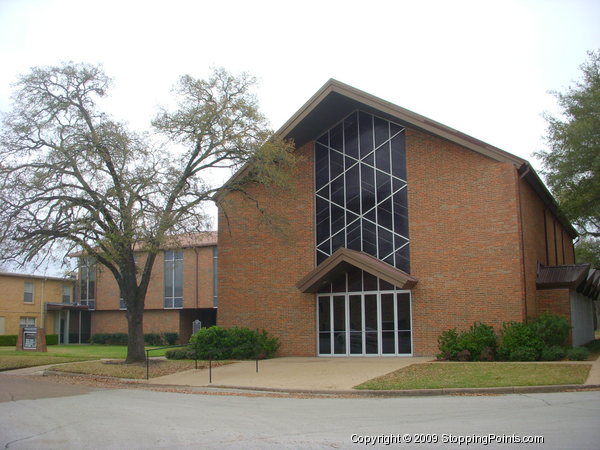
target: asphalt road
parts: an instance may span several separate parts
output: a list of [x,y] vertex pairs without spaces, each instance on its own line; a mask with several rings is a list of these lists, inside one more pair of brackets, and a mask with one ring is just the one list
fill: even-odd
[[[475,439],[479,436],[543,436],[544,444],[527,444],[528,448],[587,449],[600,449],[600,391],[521,395],[421,397],[381,399],[363,398],[320,398],[304,399],[184,394],[138,390],[95,389],[64,385],[55,389],[52,398],[36,388],[29,379],[0,375],[0,392],[12,392],[0,404],[0,447],[9,448],[113,449],[156,448],[242,448],[246,449],[279,448],[363,448],[369,436],[384,436],[373,448],[385,448],[385,439],[403,439],[403,443],[393,444],[389,447],[421,448],[510,448],[516,445],[492,443],[485,446],[483,439],[476,444],[459,446],[458,439]],[[419,438],[430,443],[415,444],[414,440]],[[407,434],[412,442],[407,444]]]

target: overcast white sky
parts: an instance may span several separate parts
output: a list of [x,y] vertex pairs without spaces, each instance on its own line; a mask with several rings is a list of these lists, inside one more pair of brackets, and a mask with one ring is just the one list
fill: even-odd
[[157,108],[168,101],[172,85],[182,73],[204,78],[212,67],[223,67],[234,72],[247,71],[259,79],[257,94],[263,110],[276,130],[331,77],[459,130],[529,160],[538,168],[530,153],[544,147],[545,123],[540,114],[558,111],[549,90],[563,90],[579,77],[579,66],[586,58],[586,51],[600,48],[600,0],[404,1],[232,1],[24,0],[0,0],[0,112],[10,109],[11,84],[32,66],[57,64],[69,60],[101,64],[114,81],[110,104],[112,114],[139,130],[146,129]]

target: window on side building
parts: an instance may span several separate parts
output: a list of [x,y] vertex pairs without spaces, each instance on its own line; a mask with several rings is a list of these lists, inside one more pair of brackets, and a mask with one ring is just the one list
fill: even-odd
[[126,310],[127,308],[127,307],[122,291],[120,291],[119,305],[119,309],[122,310]]
[[65,303],[71,303],[72,293],[72,286],[68,285],[64,285],[63,288],[62,302]]
[[95,309],[95,292],[96,270],[96,266],[94,260],[90,258],[84,258],[81,260],[80,271],[80,303],[87,306],[91,310]]
[[30,304],[34,303],[34,299],[33,295],[34,291],[33,283],[31,282],[25,282],[24,285],[24,303],[30,303]]
[[34,317],[20,317],[20,328],[27,327],[35,327],[36,325],[36,318]]
[[169,250],[164,252],[164,309],[183,308],[183,251],[173,251]]
[[213,248],[213,307],[216,308],[218,307],[218,249],[215,245]]

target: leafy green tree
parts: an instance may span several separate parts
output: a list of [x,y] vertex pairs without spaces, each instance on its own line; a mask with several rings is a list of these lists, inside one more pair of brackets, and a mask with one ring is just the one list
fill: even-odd
[[[295,164],[292,145],[279,139],[270,131],[251,91],[255,80],[244,74],[237,77],[218,69],[206,81],[183,75],[174,91],[179,104],[174,111],[162,110],[153,122],[154,134],[136,134],[100,110],[98,100],[106,95],[111,82],[99,67],[70,63],[61,66],[36,68],[18,80],[11,112],[4,114],[0,137],[0,259],[24,262],[58,251],[64,256],[77,251],[94,259],[114,275],[126,303],[129,340],[127,362],[145,360],[143,325],[144,301],[157,253],[179,233],[205,230],[207,222],[203,207],[224,184],[215,181],[214,172],[220,169],[232,170],[251,162],[245,177],[227,187],[243,192],[247,182],[268,183],[285,187],[287,170]],[[133,254],[142,250],[147,256],[139,268]]]
[[575,258],[577,263],[589,263],[592,267],[596,268],[600,268],[600,239],[586,238],[582,238],[575,246]]
[[549,149],[535,153],[542,161],[547,182],[555,195],[564,214],[571,220],[583,237],[576,249],[576,258],[578,262],[589,262],[597,267],[600,259],[600,185],[600,51],[588,52],[588,60],[581,65],[582,79],[564,93],[554,92],[562,112],[562,117],[545,116],[548,125],[546,140]]

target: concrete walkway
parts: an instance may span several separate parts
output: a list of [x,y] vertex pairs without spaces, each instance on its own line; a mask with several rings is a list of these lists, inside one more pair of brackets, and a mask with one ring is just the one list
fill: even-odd
[[432,361],[432,357],[367,357],[327,358],[305,357],[284,357],[259,361],[259,370],[257,374],[255,361],[243,361],[212,369],[212,384],[209,384],[209,374],[207,369],[188,371],[150,379],[151,384],[223,387],[234,388],[238,387],[264,389],[314,390],[318,391],[329,390],[333,391],[348,390],[365,381],[414,364]]
[[592,362],[592,366],[589,374],[587,379],[585,383],[587,385],[600,385],[600,357],[594,361]]
[[[209,369],[191,370],[161,377],[151,378],[149,384],[223,388],[246,388],[260,390],[317,391],[350,391],[355,386],[368,380],[414,364],[419,364],[432,361],[432,357],[413,357],[399,358],[373,357],[339,358],[284,357],[259,361],[259,370],[257,374],[255,361],[242,361],[212,369],[212,383],[209,382]],[[536,362],[555,364],[593,364],[585,384],[586,385],[600,386],[600,357],[595,361],[574,361]]]
[[[300,357],[284,357],[259,361],[259,370],[257,374],[255,361],[244,361],[212,368],[212,383],[209,382],[209,369],[190,370],[147,380],[122,380],[131,383],[170,386],[187,386],[197,388],[220,389],[247,389],[263,391],[312,392],[351,392],[353,387],[365,381],[411,365],[433,361],[433,357],[356,357],[332,358]],[[567,385],[565,386],[535,387],[426,390],[414,391],[424,395],[477,391],[512,392],[510,389],[535,392],[538,387],[540,392],[576,389],[583,385]],[[547,364],[592,364],[591,370],[584,385],[593,389],[600,388],[600,357],[595,361],[574,361],[536,362]],[[43,375],[45,370],[52,366],[39,366],[0,372],[0,375]]]

